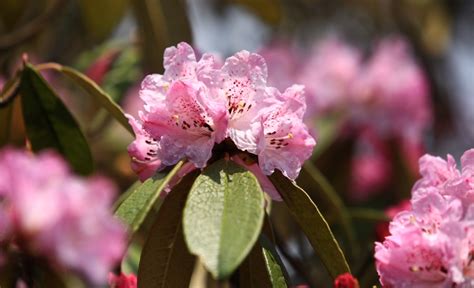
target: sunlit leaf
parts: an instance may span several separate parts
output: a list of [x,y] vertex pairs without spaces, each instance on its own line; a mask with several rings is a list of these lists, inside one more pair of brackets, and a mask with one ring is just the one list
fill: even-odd
[[182,215],[187,196],[191,187],[199,172],[195,170],[183,178],[180,183],[175,186],[164,201],[157,215],[156,220],[151,229],[143,249],[141,256],[138,273],[138,287],[187,287],[191,278],[195,260],[195,257],[189,253],[184,240],[182,228]]
[[288,273],[286,272],[284,264],[276,250],[275,246],[273,244],[265,235],[261,235],[259,241],[260,246],[261,244],[263,255],[270,280],[272,284],[272,287],[286,287],[288,286],[285,279],[289,279]]
[[239,265],[251,250],[262,228],[264,212],[264,197],[258,181],[252,173],[231,161],[225,160],[220,160],[211,165],[198,177],[189,194],[184,213],[183,224],[186,241],[191,252],[199,256],[202,262],[215,278],[222,279],[228,277]]
[[125,199],[122,202],[118,207],[115,213],[123,222],[129,225],[129,229],[132,234],[138,230],[155,203],[156,203],[159,198],[160,194],[165,188],[169,182],[182,166],[183,162],[179,162],[169,173],[158,173],[154,176],[148,179],[140,185],[132,190],[132,192],[128,192],[129,196]]
[[54,149],[64,156],[66,160],[70,163],[74,170],[82,174],[87,174],[93,171],[93,162],[91,153],[87,142],[76,121],[52,89],[34,67],[29,64],[25,64],[21,77],[20,89],[23,115],[26,127],[28,138],[34,151],[39,151],[45,149]]
[[[258,243],[253,248],[245,260],[239,268],[240,284],[241,287],[256,287],[254,288],[263,287],[288,287],[284,275],[288,275],[284,272],[284,267],[272,244],[265,236],[261,235]],[[270,251],[270,245],[274,248]],[[263,246],[261,242],[265,242]]]
[[334,278],[343,273],[351,272],[343,253],[329,226],[317,207],[305,191],[292,182],[278,171],[277,171],[269,177],[272,182],[280,193],[284,201],[295,220],[306,235],[312,246],[332,277]]

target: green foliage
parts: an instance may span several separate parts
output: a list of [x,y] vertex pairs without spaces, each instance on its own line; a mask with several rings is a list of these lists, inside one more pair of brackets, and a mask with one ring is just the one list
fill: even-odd
[[240,274],[240,287],[256,287],[254,288],[263,287],[288,287],[285,278],[286,272],[282,263],[271,242],[263,235],[261,235],[259,240],[253,248],[248,256],[239,268]]
[[215,278],[222,279],[230,276],[251,250],[258,237],[262,227],[264,214],[264,197],[258,181],[252,173],[231,161],[222,159],[212,164],[198,177],[191,190],[184,211],[183,225],[187,244],[191,252],[199,256],[202,262]]
[[351,219],[346,207],[339,195],[320,171],[309,161],[305,163],[298,179],[298,183],[306,190],[313,200],[317,202],[320,206],[324,205],[330,214],[334,216],[338,224],[339,224],[350,247],[349,251],[353,254],[357,254],[358,246],[356,242]]
[[306,235],[309,241],[317,254],[326,267],[331,276],[334,278],[343,273],[350,272],[350,270],[344,255],[329,226],[317,207],[305,191],[289,180],[278,171],[273,174],[269,178],[278,190],[295,220]]
[[138,271],[138,287],[187,287],[193,271],[195,257],[189,253],[184,240],[182,225],[182,219],[183,209],[190,189],[199,171],[194,171],[183,178],[180,183],[175,186],[170,194],[165,199],[160,209],[143,248]]
[[21,77],[20,91],[22,98],[22,109],[28,138],[34,151],[39,151],[45,149],[54,149],[63,155],[65,158],[78,173],[85,174],[91,173],[93,169],[93,162],[91,153],[87,142],[76,121],[62,102],[35,68],[29,64],[25,64]]
[[128,225],[131,233],[135,233],[140,227],[140,226],[159,198],[160,194],[165,188],[174,175],[178,172],[184,162],[180,162],[168,173],[158,173],[154,176],[148,179],[142,184],[127,193],[128,197],[125,199],[119,199],[121,202],[115,213],[120,219]]
[[132,128],[128,122],[128,120],[125,116],[125,114],[119,105],[104,91],[92,80],[85,75],[78,71],[72,68],[60,65],[56,63],[45,63],[47,64],[38,65],[38,69],[42,70],[47,69],[53,69],[58,71],[62,73],[74,81],[78,85],[81,87],[96,100],[98,104],[109,112],[123,127],[133,135],[134,133]]
[[287,284],[285,278],[288,278],[288,274],[286,271],[282,261],[279,256],[272,242],[263,235],[261,235],[259,241],[259,242],[262,247],[263,256],[265,261],[265,265],[268,272],[269,277],[273,287],[287,287]]

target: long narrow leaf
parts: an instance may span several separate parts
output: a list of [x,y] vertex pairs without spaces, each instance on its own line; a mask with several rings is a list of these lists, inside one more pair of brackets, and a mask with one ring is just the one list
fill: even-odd
[[68,67],[55,63],[46,63],[37,65],[38,70],[53,69],[62,73],[74,81],[78,85],[82,88],[97,101],[97,103],[109,112],[123,127],[133,135],[134,135],[133,129],[128,122],[124,112],[118,104],[114,102],[112,98],[92,80],[88,77],[80,72],[72,68]]
[[278,171],[275,171],[269,178],[278,190],[294,218],[308,238],[312,246],[332,277],[334,278],[343,273],[351,272],[343,253],[329,226],[317,207],[305,191],[292,182]]
[[132,234],[138,230],[155,203],[159,198],[160,194],[165,188],[174,175],[178,172],[184,162],[180,161],[169,173],[159,173],[144,182],[133,190],[129,195],[118,207],[115,213],[122,221],[129,225],[129,229]]
[[276,249],[270,239],[268,239],[265,235],[261,235],[259,241],[260,246],[261,244],[262,250],[262,254],[264,258],[266,268],[272,284],[272,287],[287,287],[286,279],[289,279],[289,276],[286,270],[282,260],[276,250]]
[[144,288],[151,287],[188,287],[191,277],[195,260],[194,256],[190,254],[186,246],[183,235],[182,222],[182,215],[187,196],[195,179],[198,175],[199,171],[194,171],[183,178],[179,184],[172,189],[171,193],[167,196],[158,213],[156,220],[151,229],[141,254],[138,272],[138,287]]
[[54,149],[63,155],[66,159],[76,171],[82,174],[87,174],[93,171],[93,162],[91,153],[87,142],[76,121],[62,102],[52,89],[34,67],[29,64],[25,64],[21,77],[20,89],[23,115],[25,122],[27,134],[34,151],[39,151],[45,149]]
[[307,192],[312,198],[318,201],[322,201],[329,211],[334,215],[341,227],[345,237],[348,242],[350,249],[347,250],[356,255],[358,249],[358,245],[356,242],[351,219],[346,207],[338,194],[324,176],[311,162],[306,162],[297,181]]

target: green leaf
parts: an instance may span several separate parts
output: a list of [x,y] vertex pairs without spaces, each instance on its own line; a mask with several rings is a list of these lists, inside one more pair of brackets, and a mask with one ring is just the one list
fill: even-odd
[[256,287],[254,288],[263,287],[288,287],[285,278],[286,272],[282,263],[271,242],[263,235],[261,235],[258,243],[253,248],[248,256],[239,268],[240,280],[240,287]]
[[285,203],[288,207],[290,212],[305,234],[315,251],[326,267],[331,276],[335,278],[339,275],[350,271],[350,269],[344,255],[329,226],[317,207],[312,201],[305,191],[292,182],[278,171],[277,171],[269,177],[272,182],[280,193]]
[[349,244],[351,253],[357,254],[358,246],[356,242],[351,219],[346,207],[336,191],[318,169],[310,162],[305,163],[298,179],[298,183],[306,190],[313,200],[318,201],[319,204],[325,206],[331,214],[335,216],[341,227],[345,237]]
[[264,214],[264,197],[258,181],[252,173],[231,161],[225,160],[220,160],[209,166],[196,180],[191,190],[185,207],[183,225],[187,244],[191,252],[199,256],[202,262],[215,278],[222,279],[231,275],[250,251],[257,239],[262,227]]
[[135,17],[137,22],[141,40],[145,69],[148,72],[163,72],[163,51],[168,47],[174,45],[182,41],[192,43],[192,35],[189,21],[187,16],[186,5],[186,1],[182,0],[132,0]]
[[183,209],[190,189],[199,172],[197,169],[186,176],[176,185],[165,199],[158,213],[156,220],[151,229],[142,251],[138,272],[138,287],[188,287],[194,267],[195,257],[189,253],[183,237],[182,220]]
[[272,287],[288,287],[285,279],[289,279],[288,273],[286,272],[284,264],[271,241],[264,235],[261,235],[259,241],[260,245],[262,246],[262,250],[266,268],[270,277],[270,280],[272,284]]
[[123,258],[121,265],[121,271],[126,274],[128,274],[132,273],[136,275],[138,271],[139,261],[140,263],[140,257],[142,249],[142,245],[134,242],[132,242],[129,246],[126,254]]
[[29,64],[25,64],[21,77],[20,89],[23,115],[25,123],[27,134],[34,151],[38,151],[49,148],[54,149],[61,153],[76,171],[82,174],[88,174],[92,172],[93,168],[93,162],[91,153],[87,142],[76,121],[55,93],[39,73]]
[[38,70],[52,69],[61,72],[72,80],[81,87],[96,100],[98,104],[108,111],[123,127],[133,135],[134,135],[133,129],[128,122],[128,120],[120,106],[104,91],[92,80],[88,77],[80,72],[72,68],[68,67],[55,63],[44,63],[46,64],[37,65]]
[[118,205],[115,215],[128,225],[131,233],[135,233],[139,228],[152,208],[159,198],[160,194],[172,178],[179,170],[184,162],[180,161],[169,173],[158,173],[154,176],[148,179],[143,183],[137,187],[131,192],[126,192],[130,195]]

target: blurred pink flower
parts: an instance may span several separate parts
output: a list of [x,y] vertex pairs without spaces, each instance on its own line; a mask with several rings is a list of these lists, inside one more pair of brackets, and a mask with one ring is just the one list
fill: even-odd
[[127,274],[122,273],[118,276],[112,273],[109,273],[108,283],[110,288],[137,288],[137,277],[133,274],[125,275]]
[[276,89],[268,88],[266,92],[272,95],[273,103],[262,115],[262,128],[259,136],[257,153],[260,167],[265,175],[269,175],[273,173],[274,169],[278,169],[287,177],[294,180],[298,175],[304,161],[309,158],[316,143],[313,137],[310,135],[306,126],[303,122],[303,118],[306,108],[304,93],[304,87],[300,85],[293,85],[282,94]]
[[427,155],[420,159],[420,172],[423,176],[415,185],[412,192],[411,204],[412,208],[401,212],[395,216],[389,227],[390,235],[386,237],[384,243],[376,243],[375,254],[377,270],[382,284],[387,287],[470,287],[474,285],[474,200],[472,196],[474,189],[474,148],[465,152],[461,160],[461,170],[457,169],[453,158],[448,155],[448,162],[440,158]]
[[351,169],[351,191],[349,198],[356,201],[362,201],[367,199],[385,187],[391,181],[392,170],[389,149],[386,144],[372,131],[368,129],[361,133],[357,140],[354,154],[352,158]]
[[334,37],[330,37],[319,42],[313,47],[304,66],[300,72],[297,82],[305,85],[307,94],[308,101],[309,117],[319,116],[312,114],[317,113],[325,113],[331,111],[345,109],[350,102],[352,91],[352,87],[357,79],[361,71],[361,59],[359,51],[340,40]]
[[361,72],[353,87],[352,101],[357,107],[353,116],[356,122],[362,121],[370,124],[379,131],[381,135],[391,135],[402,138],[419,139],[424,131],[431,124],[431,105],[429,99],[429,88],[425,74],[413,59],[410,53],[407,42],[400,38],[390,38],[381,41],[369,61]]
[[298,83],[297,79],[301,68],[301,59],[299,59],[297,51],[291,47],[290,43],[285,41],[281,40],[269,44],[258,52],[266,61],[268,69],[268,84],[275,87],[279,90],[282,91],[293,84]]
[[2,234],[2,240],[16,239],[23,250],[34,255],[43,257],[49,260],[51,264],[71,269],[84,275],[92,282],[97,284],[105,282],[108,272],[120,260],[126,246],[125,227],[115,219],[109,211],[115,190],[112,184],[103,178],[95,177],[84,179],[74,176],[67,167],[66,163],[53,152],[45,152],[35,156],[19,150],[6,149],[0,152],[0,195],[3,199],[0,208],[2,219],[7,218],[10,228],[7,235]]

